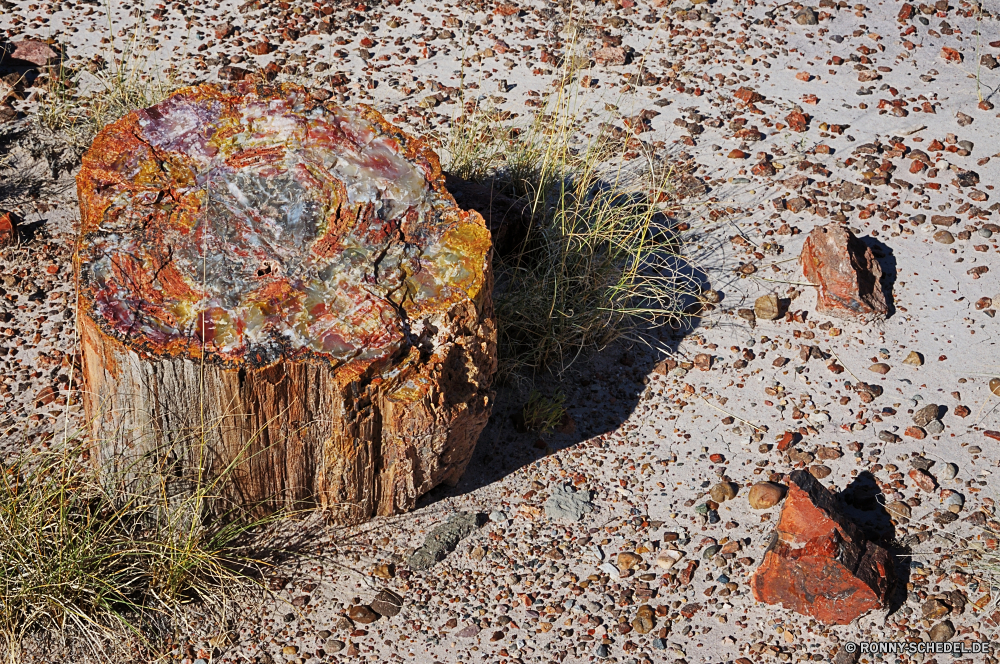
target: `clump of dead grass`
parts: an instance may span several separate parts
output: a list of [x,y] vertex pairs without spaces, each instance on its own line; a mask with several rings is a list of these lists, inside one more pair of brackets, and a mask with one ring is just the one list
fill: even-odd
[[88,148],[100,130],[134,110],[151,106],[161,101],[181,87],[181,83],[170,75],[158,72],[156,65],[143,53],[142,45],[145,33],[141,22],[132,30],[131,35],[116,48],[116,43],[112,43],[108,53],[110,60],[98,56],[85,67],[76,69],[61,66],[50,74],[46,84],[46,93],[42,98],[34,114],[38,129],[66,143],[77,159]]
[[176,624],[182,606],[197,601],[201,610],[221,618],[233,609],[233,602],[259,588],[256,582],[268,564],[266,556],[253,552],[251,535],[265,524],[235,510],[209,516],[208,504],[219,505],[213,494],[217,484],[201,483],[182,496],[170,495],[153,481],[137,481],[134,473],[127,484],[102,478],[81,458],[86,452],[81,446],[65,446],[56,451],[24,456],[0,468],[0,649],[15,662],[24,639],[39,634],[56,635],[87,646],[98,656],[107,654],[106,647],[129,643],[155,649],[153,625]]
[[579,355],[654,324],[679,324],[700,292],[700,284],[682,264],[679,239],[657,204],[671,188],[672,173],[659,156],[648,152],[635,159],[636,139],[630,132],[598,130],[592,138],[586,139],[572,86],[565,86],[553,95],[546,108],[527,127],[513,127],[502,113],[474,106],[455,122],[443,146],[448,171],[462,179],[492,182],[494,190],[517,201],[518,209],[531,211],[526,232],[511,255],[495,257],[495,301],[499,330],[501,376],[565,368]]

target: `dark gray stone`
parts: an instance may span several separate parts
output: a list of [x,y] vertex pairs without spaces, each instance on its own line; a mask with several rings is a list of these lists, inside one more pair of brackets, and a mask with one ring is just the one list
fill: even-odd
[[485,515],[473,513],[460,512],[453,515],[444,523],[433,529],[428,535],[423,545],[409,558],[408,565],[413,570],[426,570],[445,558],[448,553],[454,550],[458,543],[476,531],[485,521]]

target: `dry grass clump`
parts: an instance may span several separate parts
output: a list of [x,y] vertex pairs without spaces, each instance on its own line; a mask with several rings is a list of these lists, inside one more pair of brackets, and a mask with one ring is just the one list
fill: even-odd
[[[26,637],[46,633],[85,643],[97,656],[126,643],[155,647],[153,625],[176,624],[181,606],[196,600],[209,615],[223,616],[231,609],[231,602],[257,587],[255,581],[268,561],[250,549],[251,533],[262,524],[235,512],[210,517],[206,505],[213,500],[214,485],[199,485],[182,496],[165,497],[147,482],[118,482],[99,477],[81,458],[80,448],[71,448],[24,457],[0,468],[0,647],[14,662]],[[129,488],[145,484],[143,491]]]
[[142,52],[141,38],[144,33],[141,23],[121,46],[119,55],[110,48],[111,60],[107,62],[99,57],[91,61],[86,69],[72,70],[63,67],[51,73],[47,85],[47,90],[34,114],[37,128],[66,143],[77,159],[88,148],[100,130],[133,110],[149,107],[161,101],[182,85],[170,76],[157,74],[155,67]]
[[525,235],[511,255],[495,257],[496,290],[495,299],[499,330],[501,375],[566,368],[581,352],[601,346],[650,324],[676,323],[685,316],[685,309],[700,293],[700,283],[683,267],[679,255],[680,242],[656,204],[661,192],[670,190],[671,172],[647,154],[643,172],[625,171],[619,165],[626,150],[634,150],[634,135],[602,131],[590,140],[584,138],[571,92],[563,88],[529,127],[513,128],[502,114],[476,108],[456,124],[443,146],[450,173],[471,181],[490,181],[495,193],[517,200],[517,209],[531,213]]

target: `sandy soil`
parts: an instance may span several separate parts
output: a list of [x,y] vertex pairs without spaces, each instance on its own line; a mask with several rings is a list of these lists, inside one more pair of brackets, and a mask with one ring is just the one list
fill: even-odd
[[[998,5],[942,2],[899,22],[900,1],[855,6],[823,0],[811,25],[799,5],[751,2],[559,4],[533,0],[517,3],[176,2],[149,4],[4,2],[0,25],[12,42],[28,36],[54,39],[77,65],[125,48],[134,35],[154,66],[185,81],[214,80],[226,64],[249,69],[275,64],[282,79],[321,82],[345,73],[344,99],[371,101],[395,121],[422,132],[447,125],[463,95],[481,97],[527,121],[553,90],[561,57],[580,55],[592,87],[580,89],[580,104],[598,121],[617,122],[645,110],[657,111],[642,138],[692,169],[708,190],[688,198],[689,252],[723,300],[693,330],[655,333],[659,349],[617,344],[543,385],[564,392],[576,431],[542,438],[516,431],[510,419],[527,395],[515,388],[501,389],[496,412],[459,487],[432,491],[416,512],[345,531],[316,526],[306,563],[275,573],[275,598],[247,609],[227,634],[194,623],[174,657],[191,661],[635,662],[832,661],[845,642],[922,639],[945,618],[923,619],[927,601],[949,592],[955,639],[989,640],[996,631],[991,571],[967,564],[969,547],[991,552],[998,544],[968,517],[994,514],[993,475],[1000,443],[983,432],[1000,428],[989,380],[997,374],[994,309],[1000,307],[996,270],[1000,118],[989,101],[1000,83]],[[34,237],[0,253],[0,364],[6,449],[41,446],[64,429],[62,397],[44,391],[68,385],[74,349],[70,251],[76,194],[66,173],[55,179],[43,170],[4,182],[7,209],[17,207]],[[895,552],[902,583],[889,609],[833,628],[752,599],[748,586],[780,510],[752,511],[745,496],[755,482],[816,465],[825,485],[844,493],[849,513]],[[877,252],[891,306],[887,320],[867,325],[817,316],[815,289],[805,282],[796,257],[810,229],[840,219]],[[457,512],[480,512],[491,518],[443,561],[426,571],[407,571],[407,559],[429,530]],[[555,488],[567,483],[592,492],[593,511],[576,521],[550,519],[543,504]],[[366,625],[346,618],[350,606],[370,601],[385,586],[405,598],[400,615]],[[907,475],[915,458],[931,460],[928,472],[966,501],[951,523],[937,493],[922,492]],[[751,325],[735,312],[773,291],[798,315]],[[943,431],[920,440],[904,435],[914,411],[928,402],[946,406]],[[737,497],[704,514],[709,489],[724,477],[741,486]],[[652,631],[640,635],[629,625],[642,605],[662,608]],[[913,173],[901,147],[927,152],[933,169]],[[667,573],[653,562],[666,547],[684,551],[682,562]],[[786,430],[803,434],[793,456],[775,451],[774,444]],[[866,404],[850,386],[863,381],[880,385],[883,395]],[[616,565],[619,552],[639,553],[641,567],[623,576]],[[890,521],[883,504],[906,503],[912,515]],[[806,131],[793,131],[787,115],[797,110],[809,116]],[[800,359],[801,344],[816,345],[829,359]],[[764,96],[751,110],[736,93],[745,88]],[[689,364],[698,352],[714,357],[710,371]],[[955,217],[945,237],[931,216]],[[690,559],[700,563],[688,582],[679,573]],[[912,350],[924,356],[922,367],[902,364]],[[814,458],[819,448],[834,448],[839,458]],[[946,463],[957,464],[957,477],[944,480]],[[774,169],[751,170],[767,154]],[[932,661],[930,656],[906,656],[893,661]],[[971,170],[979,184],[958,186]],[[55,661],[43,649],[33,661]],[[374,575],[387,562],[396,573]]]

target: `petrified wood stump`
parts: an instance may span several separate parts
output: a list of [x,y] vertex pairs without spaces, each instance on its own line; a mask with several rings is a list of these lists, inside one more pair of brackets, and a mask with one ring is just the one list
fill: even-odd
[[101,132],[84,158],[78,181],[82,220],[75,260],[84,364],[85,404],[101,468],[149,468],[164,478],[226,477],[226,495],[265,508],[319,505],[330,509],[338,522],[351,523],[412,508],[420,495],[442,482],[455,483],[464,471],[492,405],[491,381],[496,367],[496,336],[491,297],[490,236],[479,214],[460,210],[445,188],[437,156],[420,141],[395,128],[369,107],[343,108],[319,101],[298,86],[258,87],[245,83],[224,90],[209,85],[185,89],[152,108],[131,113]]

